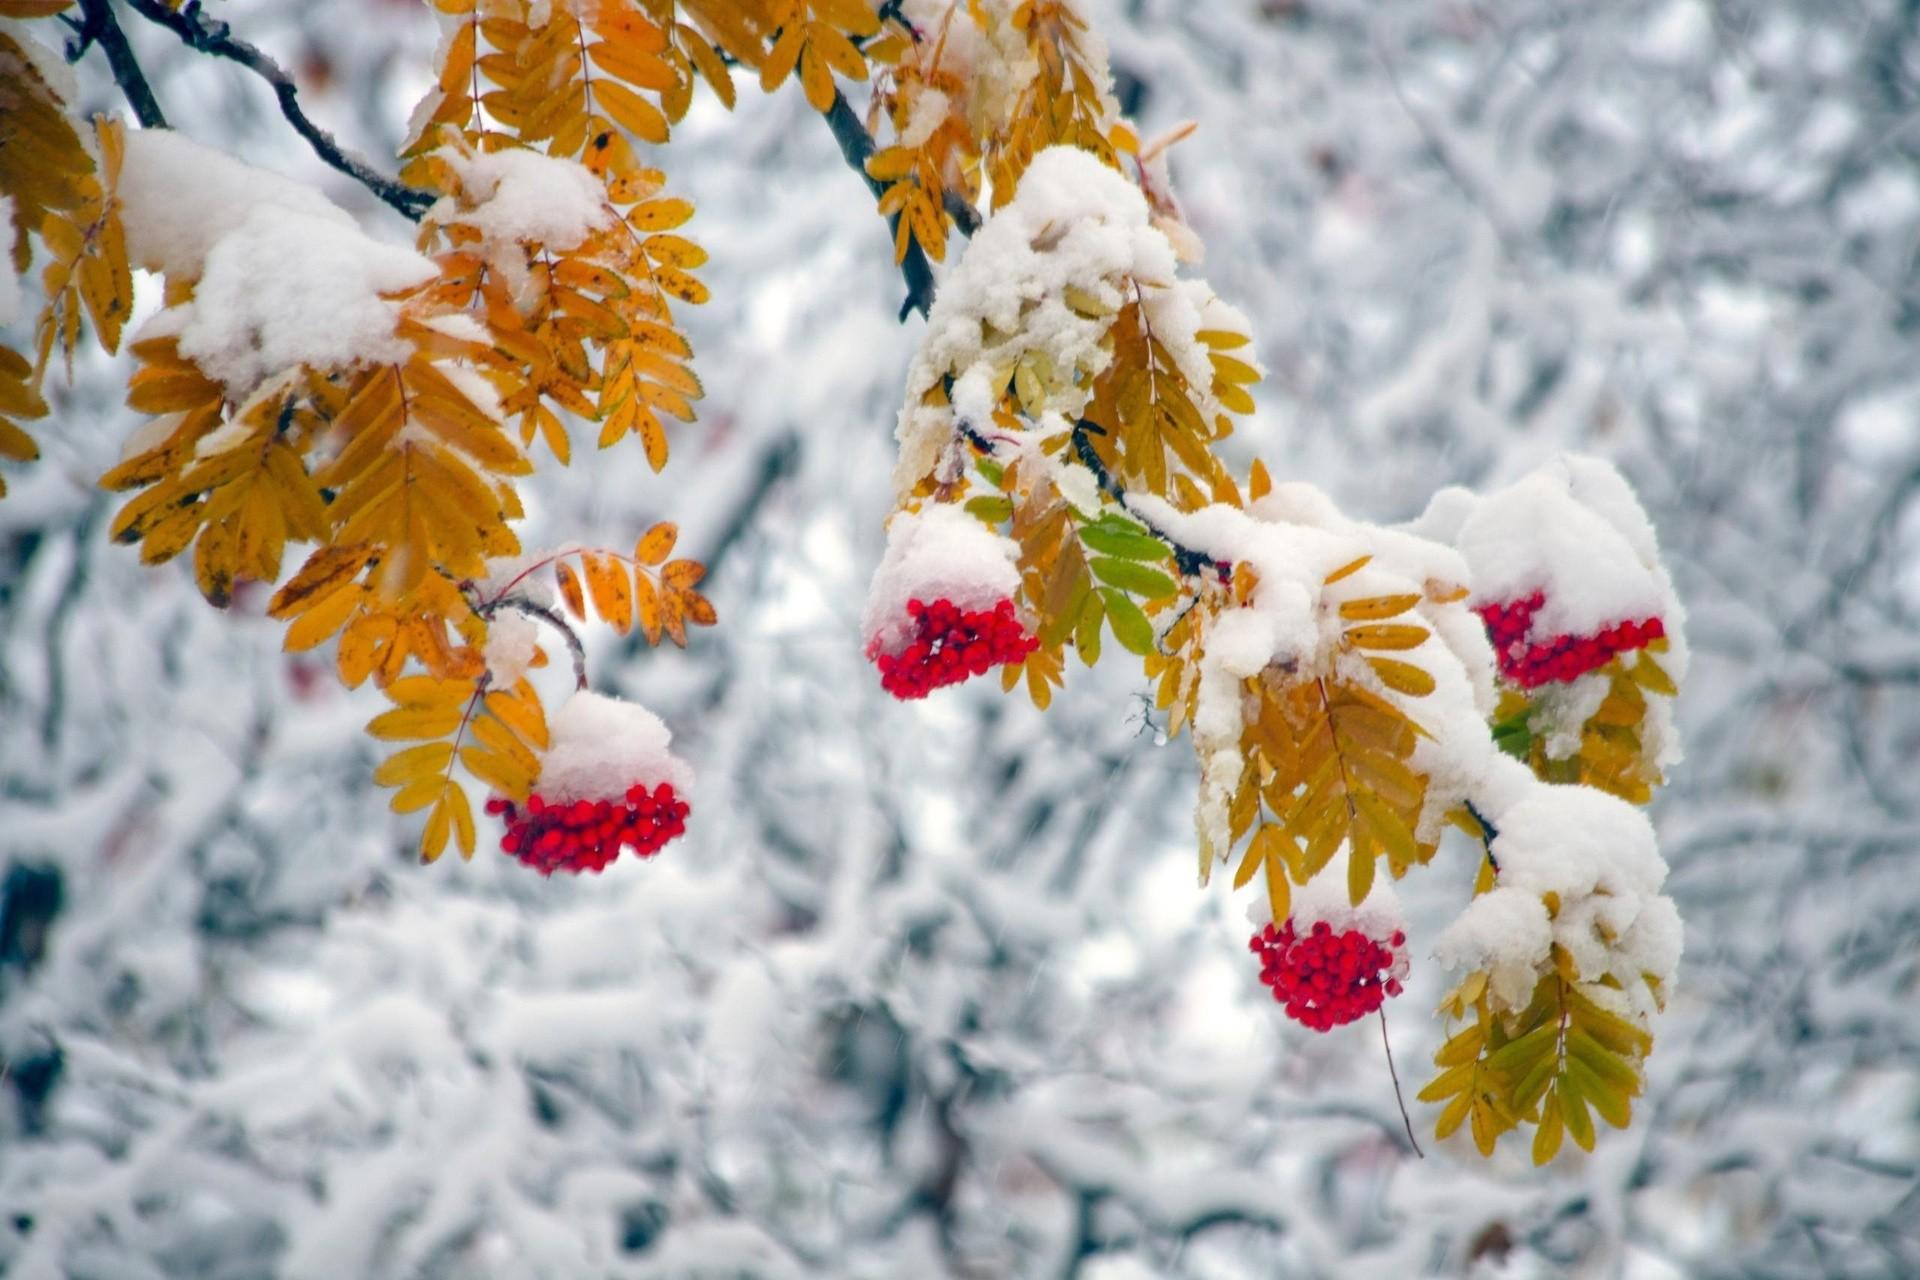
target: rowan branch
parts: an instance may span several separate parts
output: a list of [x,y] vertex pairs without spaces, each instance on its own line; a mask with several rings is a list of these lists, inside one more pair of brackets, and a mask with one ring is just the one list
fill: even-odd
[[1082,417],[1072,429],[1071,444],[1076,457],[1094,476],[1099,488],[1144,525],[1152,535],[1170,547],[1179,572],[1185,577],[1197,577],[1203,568],[1217,565],[1211,556],[1185,546],[1128,505],[1125,491],[1115,479],[1093,446],[1089,433],[1106,434],[1105,428]]
[[[885,194],[886,184],[872,177],[867,171],[866,162],[875,153],[875,143],[842,94],[836,91],[833,102],[823,115],[849,165],[858,172],[876,198]],[[916,309],[925,317],[929,315],[935,287],[930,264],[918,240],[910,237],[906,253],[899,265],[908,290],[897,317],[902,321]],[[896,244],[902,212],[895,212],[886,219]]]
[[[384,176],[364,161],[347,153],[330,133],[316,125],[304,112],[297,101],[298,87],[290,74],[271,57],[249,43],[234,37],[228,24],[204,14],[199,0],[191,0],[176,11],[159,0],[126,0],[127,5],[146,19],[169,30],[195,51],[233,61],[266,81],[273,90],[282,114],[324,163],[356,181],[404,217],[417,222],[438,197]],[[108,0],[83,0],[90,7],[105,9]]]
[[76,35],[66,49],[66,61],[76,63],[93,44],[98,44],[106,56],[112,75],[143,128],[167,128],[168,123],[136,57],[107,0],[80,0],[82,21],[68,23]]

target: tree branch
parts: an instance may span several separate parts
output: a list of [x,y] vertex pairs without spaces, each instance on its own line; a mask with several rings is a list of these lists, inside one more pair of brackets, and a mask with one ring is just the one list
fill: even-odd
[[[1080,418],[1072,429],[1071,444],[1076,457],[1094,476],[1099,487],[1134,518],[1141,521],[1153,536],[1166,543],[1172,550],[1176,565],[1183,576],[1196,577],[1203,568],[1216,564],[1212,557],[1187,547],[1127,505],[1125,493],[1091,444],[1090,433],[1107,434],[1105,429],[1085,418]],[[1230,576],[1230,569],[1223,575]]]
[[108,61],[113,77],[143,128],[166,128],[168,123],[136,57],[107,0],[80,0],[82,20],[73,26],[76,36],[65,51],[68,63],[78,62],[92,44],[99,44]]
[[[228,24],[204,14],[199,0],[191,0],[177,11],[159,0],[125,0],[130,7],[146,19],[171,31],[193,50],[227,59],[244,67],[270,84],[283,115],[326,164],[361,184],[404,217],[417,222],[436,198],[432,193],[409,187],[374,170],[368,163],[346,153],[330,133],[314,124],[297,103],[298,87],[288,72],[255,46],[234,37]],[[90,7],[105,9],[107,0],[83,0]]]
[[[836,90],[834,99],[824,116],[849,166],[856,170],[876,198],[884,195],[888,185],[867,173],[866,162],[875,152],[875,142],[843,95]],[[917,309],[925,318],[929,313],[935,289],[930,263],[917,239],[910,239],[907,252],[899,265],[909,290],[898,315],[901,321]],[[901,212],[888,216],[887,223],[897,243]]]

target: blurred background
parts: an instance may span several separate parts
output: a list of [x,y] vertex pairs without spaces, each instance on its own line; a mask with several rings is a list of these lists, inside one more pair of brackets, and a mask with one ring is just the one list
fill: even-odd
[[[216,614],[177,565],[150,571],[104,537],[115,501],[92,486],[131,428],[121,362],[83,361],[0,509],[0,1269],[22,1278],[487,1277],[1916,1277],[1920,1264],[1920,4],[1897,0],[1088,0],[1144,134],[1198,121],[1172,166],[1216,289],[1252,315],[1268,377],[1235,456],[1323,486],[1356,516],[1407,519],[1440,484],[1500,482],[1567,448],[1611,458],[1640,490],[1690,612],[1697,666],[1680,704],[1689,750],[1655,812],[1688,930],[1686,959],[1633,1128],[1536,1171],[1515,1139],[1486,1163],[1460,1138],[1409,1151],[1374,1024],[1318,1036],[1286,1021],[1256,979],[1241,903],[1193,888],[1191,750],[1162,742],[1136,671],[1079,669],[1047,715],[980,682],[911,706],[888,699],[859,653],[858,613],[888,508],[894,413],[921,322],[893,323],[902,288],[869,196],[793,87],[725,113],[705,94],[660,161],[696,205],[714,300],[689,319],[709,397],[660,477],[631,446],[537,478],[525,542],[623,545],[660,517],[706,562],[722,623],[681,654],[589,634],[595,681],[659,711],[699,774],[689,835],[652,863],[546,882],[493,852],[417,866],[414,820],[391,818],[370,780],[375,692],[342,690],[324,654],[286,657],[259,590]],[[297,71],[310,112],[368,156],[389,157],[430,74],[432,15],[404,0],[231,0],[218,13]],[[396,241],[410,229],[306,153],[259,82],[127,17],[160,99],[185,133],[314,183]],[[1422,945],[1467,899],[1473,855],[1454,847],[1401,888],[1413,920],[1414,982],[1388,1012],[1417,1128],[1441,982]],[[92,107],[122,109],[95,56],[81,69]]]

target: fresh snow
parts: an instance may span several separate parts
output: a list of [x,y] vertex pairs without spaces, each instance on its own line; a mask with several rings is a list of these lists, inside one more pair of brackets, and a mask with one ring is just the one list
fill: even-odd
[[1018,592],[1017,547],[954,504],[930,503],[919,511],[902,511],[889,521],[886,553],[872,576],[860,627],[867,654],[897,653],[911,641],[915,625],[906,608],[910,601],[949,600],[964,611],[986,611]]

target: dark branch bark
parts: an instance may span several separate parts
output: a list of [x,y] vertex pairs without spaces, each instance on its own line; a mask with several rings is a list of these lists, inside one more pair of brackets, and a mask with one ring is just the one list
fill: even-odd
[[[1083,417],[1075,423],[1070,441],[1076,458],[1092,472],[1100,489],[1145,526],[1153,536],[1166,543],[1172,550],[1176,565],[1183,576],[1194,577],[1204,568],[1215,563],[1210,556],[1187,547],[1127,505],[1125,492],[1112,475],[1091,443],[1090,434],[1094,432],[1106,434],[1105,429]],[[1223,575],[1230,574],[1230,568]]]
[[69,44],[66,55],[69,62],[77,62],[95,42],[103,49],[114,78],[143,128],[166,128],[168,123],[136,57],[107,0],[80,0],[82,19],[75,27],[75,39]]
[[[364,161],[345,152],[330,133],[314,124],[297,103],[298,87],[285,69],[255,46],[234,37],[228,24],[205,15],[198,0],[191,0],[177,11],[158,0],[125,0],[128,5],[146,19],[169,30],[195,51],[231,60],[265,80],[273,90],[284,117],[327,165],[355,180],[404,217],[417,222],[436,198],[432,193],[409,187],[376,171]],[[85,0],[91,6],[106,7],[107,0]]]
[[[856,170],[877,199],[885,193],[888,185],[870,176],[865,163],[875,153],[875,142],[843,95],[836,91],[834,99],[824,116],[849,166]],[[910,239],[907,253],[900,266],[908,291],[899,313],[902,322],[912,311],[919,311],[925,318],[929,313],[935,290],[935,284],[927,257],[917,239]],[[902,214],[896,213],[887,218],[887,224],[897,241],[899,222]]]

